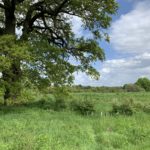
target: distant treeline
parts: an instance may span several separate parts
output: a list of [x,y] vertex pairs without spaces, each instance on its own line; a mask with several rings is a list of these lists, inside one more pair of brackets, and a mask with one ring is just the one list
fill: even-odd
[[69,87],[69,90],[72,92],[99,92],[103,93],[110,92],[108,93],[115,92],[124,92],[124,91],[123,87],[109,87],[105,86],[99,87],[85,86],[79,85],[75,85],[71,87]]
[[99,92],[103,93],[110,92],[110,93],[117,92],[145,92],[143,91],[148,92],[150,91],[150,80],[147,78],[140,78],[133,84],[126,84],[122,86],[116,87],[109,87],[105,86],[97,87],[87,86],[79,85],[75,85],[69,88],[70,91],[73,92]]

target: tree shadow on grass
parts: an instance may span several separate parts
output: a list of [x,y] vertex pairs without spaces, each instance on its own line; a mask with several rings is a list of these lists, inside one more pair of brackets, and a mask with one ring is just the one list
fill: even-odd
[[15,113],[19,114],[17,113],[22,113],[26,111],[28,111],[28,109],[35,109],[50,110],[56,110],[55,107],[56,109],[55,102],[53,101],[48,101],[38,100],[40,101],[25,103],[16,104],[5,106],[2,104],[0,104],[0,115],[10,114],[10,113],[12,114],[13,113],[17,114]]

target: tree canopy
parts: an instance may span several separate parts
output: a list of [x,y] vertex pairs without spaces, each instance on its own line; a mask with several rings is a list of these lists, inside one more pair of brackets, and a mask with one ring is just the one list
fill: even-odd
[[135,84],[139,86],[144,89],[146,90],[144,91],[150,91],[150,80],[148,78],[144,77],[143,78],[139,78],[136,82]]
[[[93,77],[98,78],[99,74],[92,65],[92,63],[98,60],[104,61],[105,57],[103,49],[99,46],[99,40],[105,39],[103,40],[110,41],[106,29],[110,26],[112,14],[116,13],[118,5],[115,0],[50,0],[0,0],[0,62],[1,60],[0,71],[2,74],[1,82],[4,82],[5,94],[4,98],[7,99],[11,93],[11,86],[20,82],[23,77],[26,77],[41,88],[41,84],[60,84],[71,83],[73,80],[73,73],[76,71],[81,71],[85,72]],[[75,16],[82,20],[82,25],[83,29],[91,33],[93,35],[88,38],[75,36],[75,34],[72,29],[72,20]],[[20,30],[20,35],[16,35],[16,30]],[[79,63],[72,63],[72,60],[75,60]]]

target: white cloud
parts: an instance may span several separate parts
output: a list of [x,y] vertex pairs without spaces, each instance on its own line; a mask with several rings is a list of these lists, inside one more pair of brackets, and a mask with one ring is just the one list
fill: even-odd
[[145,0],[147,1],[138,2],[135,7],[132,11],[126,14],[121,16],[121,18],[113,23],[112,26],[111,40],[114,47],[117,51],[125,53],[137,53],[150,52],[150,10],[150,2],[149,0]]
[[150,53],[144,53],[144,54],[131,57],[127,58],[117,59],[108,60],[103,63],[102,67],[103,68],[99,70],[101,74],[101,76],[100,80],[96,81],[87,76],[83,73],[79,73],[79,75],[76,75],[76,77],[75,84],[79,84],[97,86],[104,86],[102,85],[109,86],[118,86],[123,85],[127,83],[134,83],[140,77],[149,77],[150,79]]
[[[119,59],[110,60],[106,61],[103,65],[103,69],[101,70],[100,71],[102,75],[102,77],[100,81],[98,82],[102,82],[102,84],[111,86],[122,85],[126,83],[134,83],[139,77],[143,76],[150,77],[150,59],[148,59],[146,53],[142,54],[144,55],[140,55],[132,57]],[[109,69],[109,73],[102,71],[106,68]],[[150,53],[149,54],[150,56]]]
[[82,31],[83,33],[82,26],[82,22],[81,18],[75,16],[75,17],[72,18],[72,26],[73,24],[72,29],[73,31],[76,35],[77,36],[79,37],[83,35]]
[[[103,86],[101,85],[110,86],[118,86],[123,85],[127,83],[134,83],[140,77],[146,77],[150,78],[150,8],[150,0],[141,0],[143,1],[137,0],[132,0],[132,2],[134,1],[135,5],[133,9],[128,13],[123,15],[116,21],[112,24],[111,41],[116,52],[123,53],[122,58],[118,59],[116,59],[108,60],[104,62],[99,70],[101,76],[100,80],[96,81],[91,79],[84,74],[82,73],[79,74],[79,79],[77,75],[76,76],[75,84],[79,84],[95,86]],[[124,53],[127,57],[123,57]]]
[[86,31],[83,27],[83,24],[82,19],[76,16],[73,16],[71,21],[72,23],[72,30],[74,33],[76,37],[80,37],[84,36],[84,38],[93,38],[93,36],[91,32],[87,30]]

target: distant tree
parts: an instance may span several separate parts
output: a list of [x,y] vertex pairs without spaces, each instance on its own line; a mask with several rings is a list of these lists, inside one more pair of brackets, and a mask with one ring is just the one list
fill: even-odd
[[[91,66],[92,62],[99,60],[103,61],[105,57],[103,50],[99,45],[98,40],[103,39],[110,41],[106,30],[110,25],[111,19],[111,15],[115,13],[117,9],[117,4],[116,0],[0,0],[0,72],[2,73],[1,84],[4,84],[5,91],[4,98],[6,104],[7,99],[11,97],[14,94],[14,98],[21,88],[19,85],[23,77],[27,77],[34,84],[41,88],[45,85],[52,84],[59,85],[73,82],[73,72],[80,70],[98,79],[99,75],[98,71]],[[88,39],[83,38],[85,37],[78,38],[75,36],[72,30],[71,18],[75,16],[78,17],[83,21],[83,28],[92,33],[93,37]],[[17,38],[15,31],[18,27],[22,33]],[[69,61],[73,58],[79,62],[78,64],[73,64]],[[14,93],[15,87],[17,88]]]
[[128,92],[136,92],[145,91],[144,88],[141,87],[141,86],[134,84],[125,84],[123,87],[124,90]]
[[144,91],[150,91],[150,80],[148,78],[144,77],[145,78],[139,78],[135,84],[139,86],[144,89],[146,90]]

